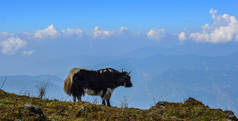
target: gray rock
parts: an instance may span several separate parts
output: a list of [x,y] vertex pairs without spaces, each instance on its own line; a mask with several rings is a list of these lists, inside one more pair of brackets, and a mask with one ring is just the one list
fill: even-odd
[[158,103],[157,101],[156,107],[163,108],[164,110],[165,106],[165,103],[167,102],[163,101],[159,101]]
[[80,117],[81,113],[85,111],[85,107],[83,105],[78,112],[76,116],[76,117]]
[[42,110],[38,107],[34,105],[30,104],[25,104],[24,107],[25,107],[31,112],[36,113],[34,114],[39,114],[41,118],[45,119],[46,118]]
[[228,110],[226,110],[225,113],[226,113],[228,118],[231,119],[236,119],[236,117],[232,111]]

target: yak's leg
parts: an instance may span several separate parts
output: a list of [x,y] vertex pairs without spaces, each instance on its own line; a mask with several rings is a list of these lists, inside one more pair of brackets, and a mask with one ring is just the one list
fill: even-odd
[[110,102],[110,98],[106,100],[107,102],[107,106],[111,107]]
[[77,97],[73,96],[73,102],[76,102],[76,98]]
[[102,104],[105,105],[105,101],[102,97]]
[[82,95],[84,95],[84,92],[82,88],[79,88],[77,94],[77,98],[79,103],[81,100]]
[[82,101],[81,100],[81,96],[77,96],[78,102]]
[[109,90],[105,96],[107,97],[105,97],[107,102],[107,106],[111,107],[110,102],[110,100],[112,92]]
[[104,97],[106,93],[107,90],[105,89],[103,89],[103,92],[101,96],[102,100],[102,104],[105,105],[106,105],[105,101],[105,97]]

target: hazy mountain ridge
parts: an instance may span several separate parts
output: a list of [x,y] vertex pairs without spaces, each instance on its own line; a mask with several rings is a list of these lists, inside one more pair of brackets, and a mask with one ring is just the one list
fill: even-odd
[[52,99],[61,99],[65,98],[66,100],[66,96],[63,91],[63,80],[56,76],[48,75],[31,76],[23,75],[17,75],[15,76],[0,76],[0,82],[1,84],[6,77],[7,80],[5,84],[4,83],[3,89],[9,92],[11,92],[24,95],[26,94],[30,94],[30,96],[38,96],[38,92],[37,88],[40,84],[45,83],[47,84],[46,97]]
[[[237,83],[238,63],[238,53],[234,53],[224,56],[203,56],[188,54],[190,55],[174,55],[166,56],[161,54],[157,54],[153,55],[143,58],[132,58],[135,56],[127,56],[116,61],[111,61],[99,64],[100,65],[105,65],[115,67],[120,70],[120,65],[127,65],[125,70],[130,71],[132,70],[132,80],[134,84],[135,82],[135,87],[131,89],[132,92],[137,91],[139,95],[133,96],[134,100],[140,102],[143,100],[151,104],[153,103],[153,97],[155,97],[159,100],[180,101],[189,96],[194,96],[199,99],[205,102],[214,107],[216,106],[227,109],[228,108],[232,108],[237,114],[238,110],[238,105],[236,104],[238,91],[236,87]],[[148,106],[138,104],[137,106],[148,107]],[[128,96],[132,93],[128,92]],[[140,55],[139,51],[137,54]]]

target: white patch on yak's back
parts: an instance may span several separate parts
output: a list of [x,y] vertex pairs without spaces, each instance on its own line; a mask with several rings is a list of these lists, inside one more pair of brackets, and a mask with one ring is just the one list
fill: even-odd
[[113,72],[113,70],[109,68],[105,69],[102,69],[98,72],[101,74],[105,72]]
[[113,72],[113,70],[112,69],[108,69],[109,72]]

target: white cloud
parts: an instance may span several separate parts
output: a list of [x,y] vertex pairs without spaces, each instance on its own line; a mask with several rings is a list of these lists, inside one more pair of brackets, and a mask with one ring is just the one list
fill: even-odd
[[77,29],[67,28],[66,30],[62,30],[62,33],[66,34],[68,36],[76,35],[81,36],[82,32],[83,31],[79,28]]
[[147,33],[147,37],[152,40],[155,40],[160,41],[166,34],[165,29],[152,29]]
[[64,30],[61,30],[61,31],[55,28],[56,27],[52,24],[50,25],[46,28],[42,30],[38,30],[33,33],[29,32],[23,32],[22,35],[27,38],[29,39],[33,38],[38,39],[53,39],[66,36],[68,37],[75,36],[75,35],[80,37],[81,36],[83,31],[79,28],[75,29],[71,28],[68,28]]
[[29,38],[33,35],[29,32],[22,32],[21,34],[26,37]]
[[16,35],[14,33],[2,32],[1,31],[1,36],[7,37],[12,36]]
[[201,32],[197,32],[191,33],[189,37],[197,42],[204,42],[215,43],[219,43],[224,42],[222,43],[229,42],[234,40],[238,40],[238,22],[235,17],[236,16],[231,16],[227,14],[219,15],[218,15],[216,10],[212,9],[210,11],[211,17],[212,15],[213,23],[210,25],[206,24],[201,27],[202,29],[202,31]]
[[127,31],[128,31],[128,28],[127,27],[121,26],[120,28],[120,32]]
[[184,32],[180,32],[178,36],[178,38],[181,42],[182,41],[186,40],[186,33]]
[[16,35],[14,33],[2,32],[1,31],[0,37],[0,41],[1,41],[10,37],[14,37]]
[[46,28],[42,30],[38,30],[34,33],[34,37],[38,39],[41,39],[49,37],[50,38],[54,38],[60,35],[60,32],[54,27],[55,26],[51,24],[51,25]]
[[26,56],[31,56],[34,52],[34,50],[26,50],[28,51],[23,51],[23,53],[22,54]]
[[27,45],[27,42],[17,37],[11,37],[6,40],[0,43],[1,48],[2,46],[1,52],[4,54],[13,54],[18,50],[22,48]]
[[7,32],[2,32],[1,35],[4,36],[8,36],[10,34]]
[[97,25],[94,29],[93,34],[93,38],[99,38],[103,39],[108,36],[109,36],[114,32],[112,31],[104,30],[100,29]]

